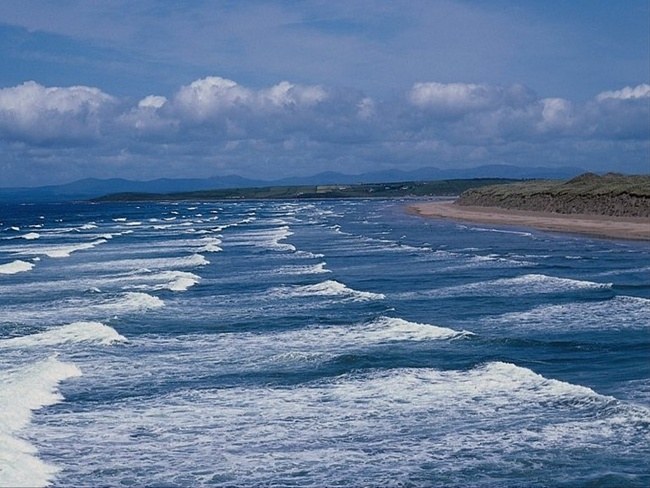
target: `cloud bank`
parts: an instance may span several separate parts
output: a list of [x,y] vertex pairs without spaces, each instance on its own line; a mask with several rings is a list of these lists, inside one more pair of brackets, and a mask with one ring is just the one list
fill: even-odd
[[139,100],[121,98],[90,86],[47,87],[33,81],[0,89],[0,134],[2,186],[59,182],[87,176],[140,178],[203,176],[232,173],[268,179],[331,170],[351,173],[390,168],[413,169],[424,166],[465,167],[496,163],[538,166],[580,166],[594,170],[650,172],[650,84],[614,88],[581,102],[558,98],[540,98],[533,90],[522,85],[502,86],[468,83],[417,82],[388,99],[377,100],[357,90],[284,82],[256,89],[219,76],[208,76],[182,86],[170,94],[151,94]]

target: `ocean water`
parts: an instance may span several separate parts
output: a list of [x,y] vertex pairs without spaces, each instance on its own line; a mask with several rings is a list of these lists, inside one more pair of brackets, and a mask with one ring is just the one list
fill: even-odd
[[650,244],[424,219],[404,213],[404,201],[330,201],[8,205],[0,206],[0,486],[347,486],[513,486],[650,486]]

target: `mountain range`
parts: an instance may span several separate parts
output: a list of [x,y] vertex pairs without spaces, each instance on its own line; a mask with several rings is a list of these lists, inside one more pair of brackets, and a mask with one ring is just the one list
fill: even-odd
[[83,200],[114,193],[130,192],[147,193],[165,193],[237,188],[300,185],[376,183],[410,181],[429,181],[449,179],[486,178],[542,179],[566,179],[585,172],[584,169],[572,167],[549,168],[545,167],[534,167],[530,168],[506,165],[486,165],[467,169],[442,169],[430,167],[410,171],[394,170],[380,171],[351,175],[334,172],[326,172],[304,177],[293,177],[274,180],[258,180],[246,178],[237,175],[217,176],[203,179],[195,178],[181,178],[177,179],[163,178],[146,181],[136,181],[118,178],[106,179],[88,178],[65,184],[35,187],[0,188],[0,201],[9,202],[37,202]]

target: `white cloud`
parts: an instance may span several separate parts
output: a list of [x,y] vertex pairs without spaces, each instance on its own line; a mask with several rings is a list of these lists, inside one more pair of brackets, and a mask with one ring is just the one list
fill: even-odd
[[279,107],[296,106],[305,106],[307,107],[315,105],[323,101],[327,98],[327,94],[323,88],[319,86],[305,86],[295,85],[286,81],[283,81],[278,84],[268,89],[262,90],[258,93],[256,99],[261,106],[270,105]]
[[417,107],[431,110],[440,114],[459,115],[473,111],[486,109],[496,104],[501,97],[499,89],[484,85],[460,83],[450,83],[446,84],[435,82],[422,82],[414,84],[408,95],[409,101]]
[[138,108],[146,108],[159,109],[163,107],[167,102],[167,97],[161,96],[149,95],[143,99],[138,102]]
[[221,118],[224,114],[243,109],[249,111],[245,116],[257,116],[269,111],[298,108],[309,108],[317,105],[327,100],[329,94],[319,85],[296,85],[287,81],[283,81],[269,88],[256,91],[245,87],[231,80],[214,76],[197,80],[186,86],[181,87],[174,97],[173,102],[174,109],[180,117],[199,122]]
[[45,87],[33,81],[29,81],[14,87],[0,89],[0,129],[14,137],[37,141],[46,141],[54,139],[72,139],[99,135],[103,111],[114,103],[115,99],[96,88],[84,86],[60,87]]
[[648,98],[650,97],[650,84],[641,84],[634,87],[625,87],[622,89],[614,91],[606,91],[597,95],[596,100],[601,101],[611,99],[627,100],[631,99]]
[[252,92],[231,80],[215,76],[210,76],[193,82],[189,85],[182,86],[175,96],[174,101],[176,108],[190,118],[199,121],[209,118],[228,108],[238,105],[247,105],[253,96]]
[[576,102],[562,98],[541,98],[522,85],[507,87],[474,84],[425,82],[413,85],[403,96],[383,101],[373,99],[358,91],[296,84],[286,81],[261,89],[248,88],[232,80],[214,76],[196,80],[167,97],[153,94],[136,101],[120,100],[92,87],[48,88],[32,82],[0,90],[0,169],[5,179],[21,180],[25,167],[47,168],[50,175],[55,164],[74,172],[75,177],[113,175],[145,179],[160,176],[221,174],[230,172],[259,177],[277,177],[348,168],[350,173],[371,170],[379,163],[385,168],[402,167],[477,165],[486,163],[579,165],[628,159],[639,168],[650,158],[650,99],[645,85],[605,92],[586,102]]
[[574,122],[573,106],[569,101],[559,98],[547,98],[540,101],[541,105],[541,120],[538,126],[539,130],[544,131],[562,130],[570,128]]

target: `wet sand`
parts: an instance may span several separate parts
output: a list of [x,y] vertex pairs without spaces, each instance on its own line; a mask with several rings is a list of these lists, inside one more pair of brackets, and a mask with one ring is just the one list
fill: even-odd
[[441,218],[478,223],[510,226],[527,227],[548,231],[583,234],[594,236],[611,238],[641,240],[650,240],[650,219],[633,217],[617,217],[577,214],[566,215],[553,213],[512,210],[494,207],[462,206],[456,205],[452,202],[423,202],[409,206],[409,211],[424,217]]

